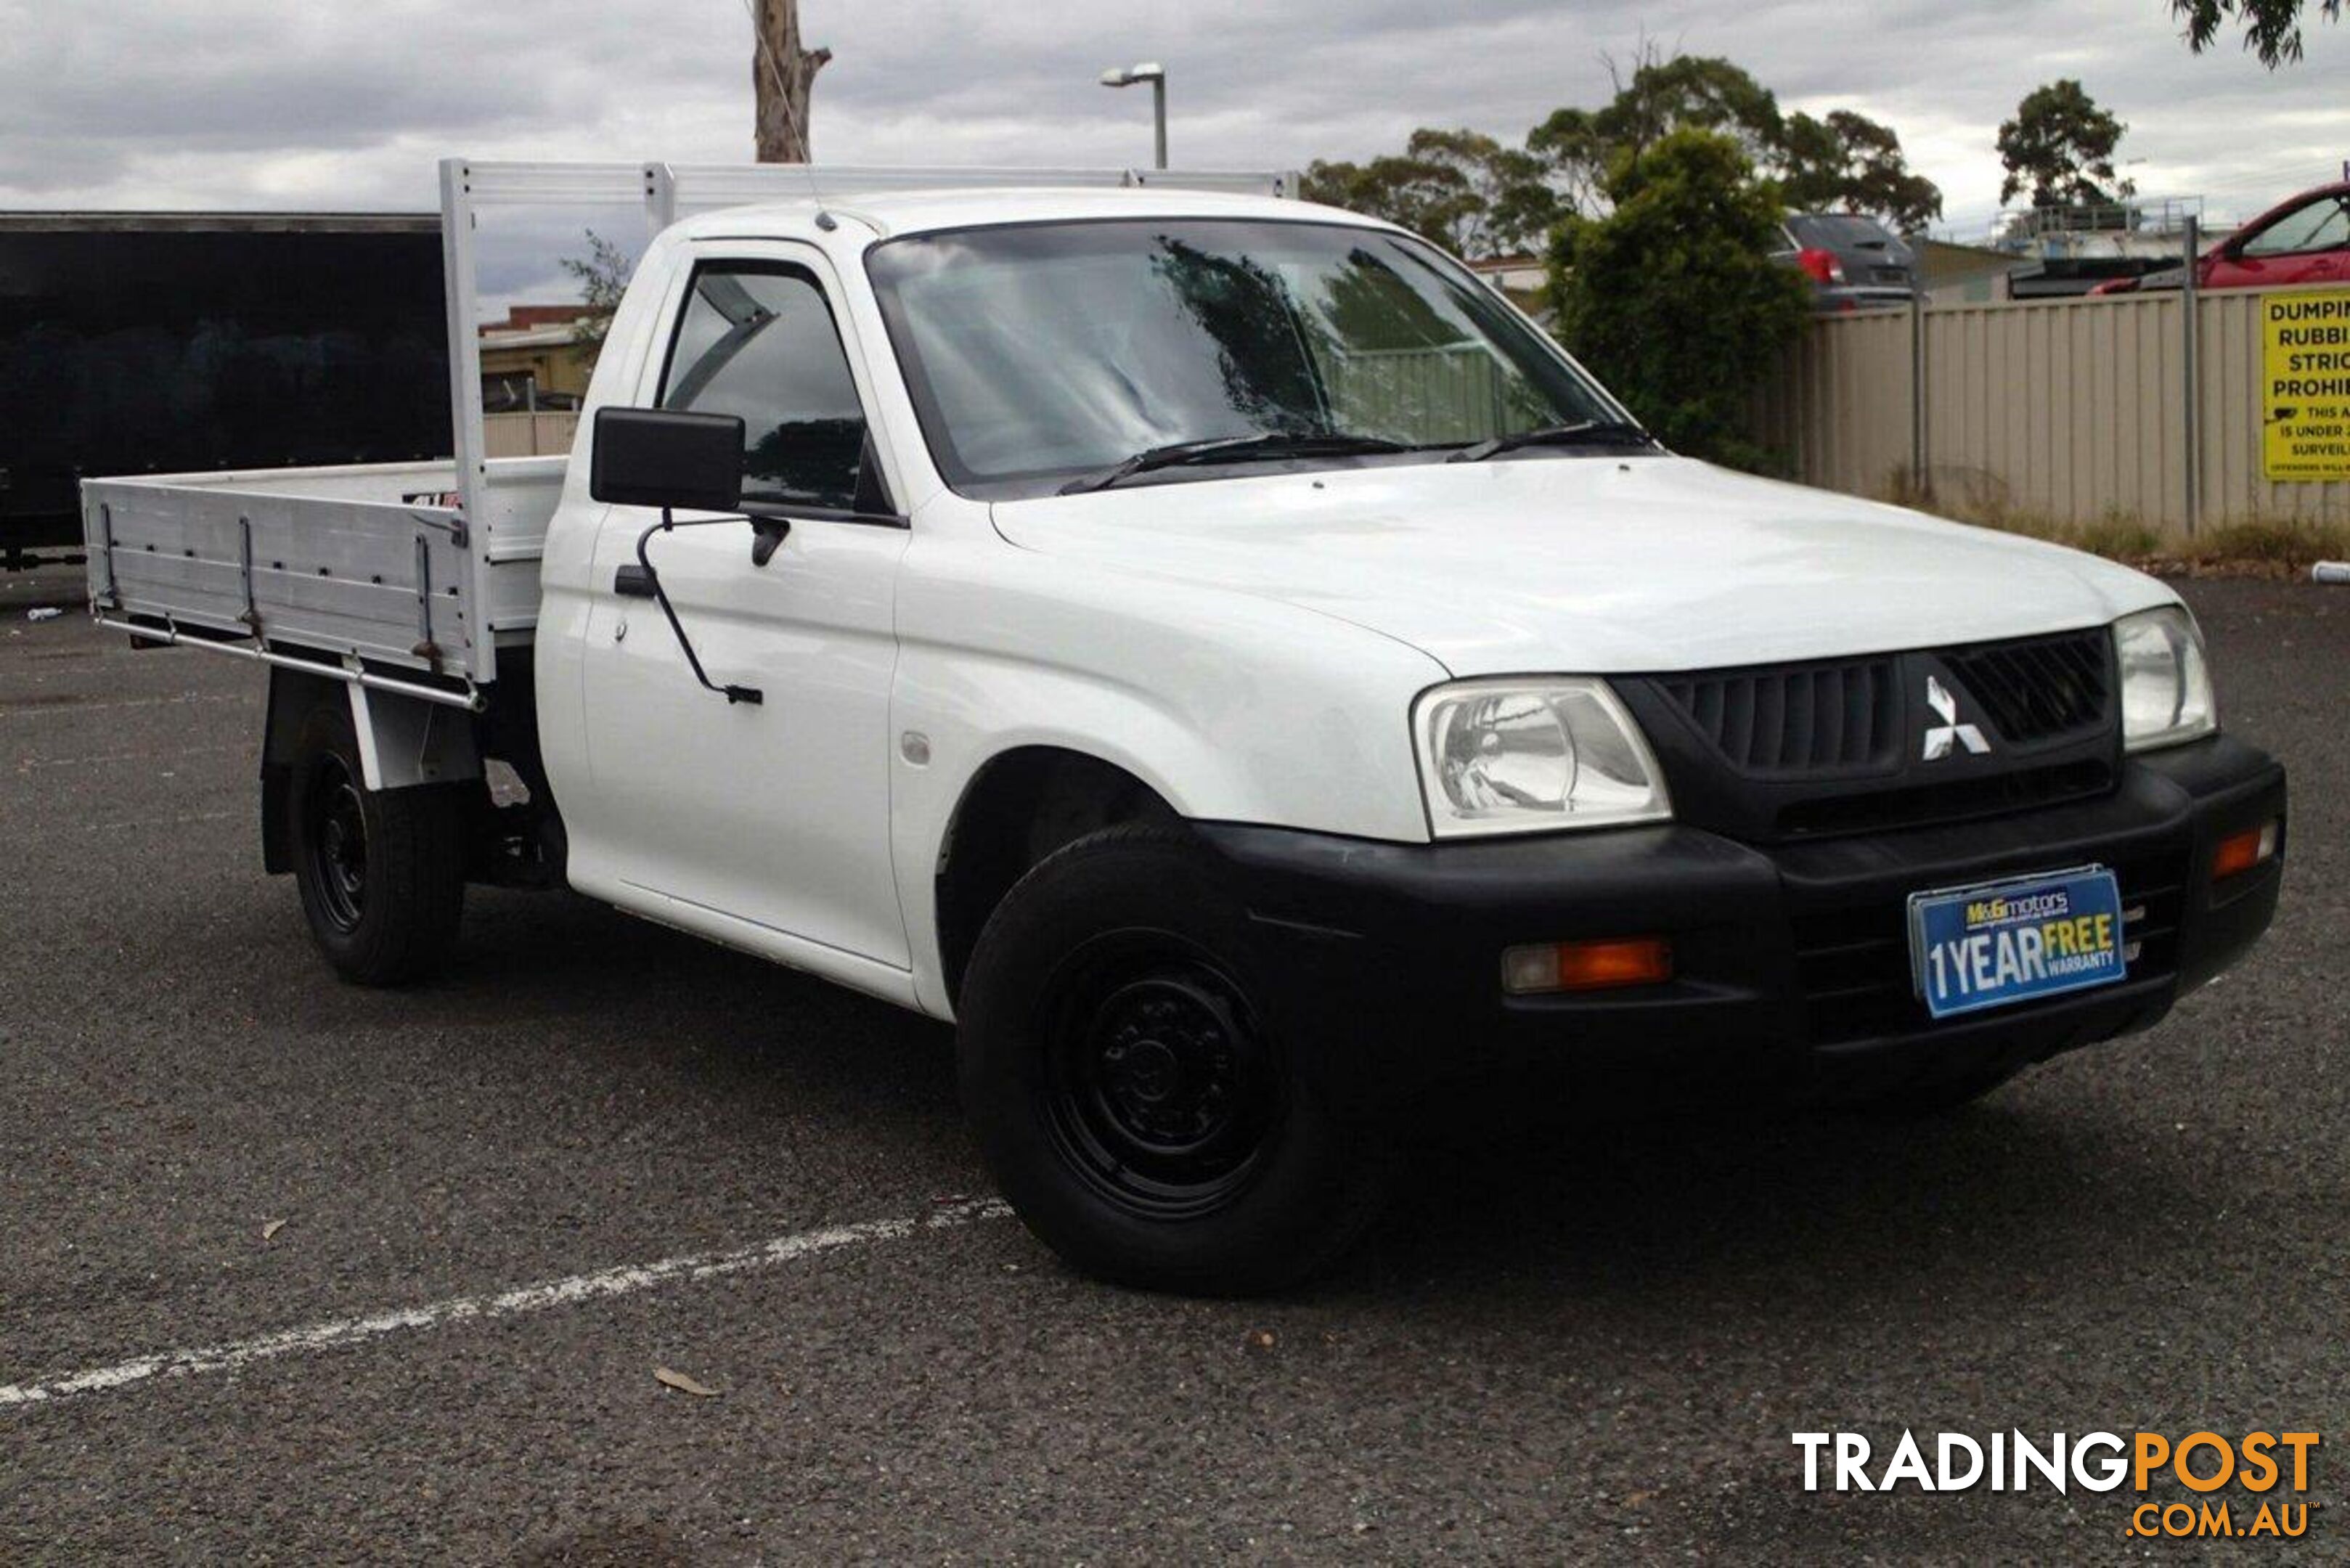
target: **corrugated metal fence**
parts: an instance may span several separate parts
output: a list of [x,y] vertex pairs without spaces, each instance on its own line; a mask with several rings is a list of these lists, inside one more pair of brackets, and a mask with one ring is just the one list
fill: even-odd
[[485,455],[492,458],[569,454],[579,420],[577,412],[561,412],[488,414],[484,420]]
[[[1479,441],[1542,418],[1541,409],[1524,405],[1524,394],[1503,376],[1491,354],[1480,346],[1465,346],[1375,351],[1333,357],[1326,364],[1329,394],[1349,429],[1399,429],[1430,441]],[[580,418],[576,412],[494,413],[484,416],[485,452],[493,458],[569,453]]]
[[[1922,363],[1924,472],[1933,501],[1960,513],[2014,512],[2081,524],[2116,516],[2177,531],[2188,524],[2183,299],[2177,292],[2097,299],[1956,306],[1816,317],[1757,402],[1757,437],[1789,456],[1801,481],[1874,498],[1913,494],[1915,390]],[[2199,522],[2206,527],[2237,520],[2350,521],[2350,482],[2272,483],[2262,478],[2259,291],[2223,291],[2199,297]],[[1330,364],[1331,392],[1356,429],[1408,428],[1430,440],[1478,440],[1528,422],[1485,352],[1439,348],[1356,354]],[[492,457],[569,452],[577,413],[494,414],[484,421]]]
[[[1793,459],[1796,477],[1809,483],[1877,498],[1914,493],[1913,389],[1924,382],[1923,472],[1933,499],[1959,511],[2009,511],[2080,524],[2117,516],[2175,531],[2189,524],[2184,299],[2177,292],[2092,299],[1958,306],[1815,318],[1778,377],[1758,399],[1757,436]],[[2206,293],[2197,300],[2199,477],[2198,514],[2202,527],[2243,521],[2350,521],[2350,482],[2271,483],[2262,476],[2259,291]]]
[[1541,417],[1538,410],[1526,406],[1523,392],[1502,374],[1491,352],[1479,344],[1366,351],[1332,356],[1322,365],[1328,379],[1327,393],[1346,429],[1378,431],[1397,430],[1410,432],[1413,439],[1433,441],[1479,441]]

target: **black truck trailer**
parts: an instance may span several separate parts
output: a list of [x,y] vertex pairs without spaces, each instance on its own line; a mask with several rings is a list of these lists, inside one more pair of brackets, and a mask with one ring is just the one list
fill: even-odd
[[86,476],[391,462],[445,456],[451,425],[439,219],[432,214],[25,213],[0,213],[0,566],[26,566],[39,551],[79,548],[78,481]]

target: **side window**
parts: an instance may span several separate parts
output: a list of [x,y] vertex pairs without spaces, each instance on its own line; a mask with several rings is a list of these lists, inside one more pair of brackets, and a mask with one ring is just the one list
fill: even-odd
[[858,507],[866,424],[841,342],[822,291],[810,274],[785,263],[707,263],[698,269],[671,349],[659,401],[663,408],[741,416],[745,425],[744,499],[843,509]]
[[2350,242],[2350,202],[2329,197],[2287,214],[2242,244],[2242,254],[2253,255],[2274,255],[2337,248]]

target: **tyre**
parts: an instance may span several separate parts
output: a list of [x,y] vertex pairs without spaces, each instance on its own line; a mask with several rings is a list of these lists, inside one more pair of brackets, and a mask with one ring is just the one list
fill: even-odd
[[1099,831],[1065,846],[1033,867],[994,910],[972,952],[961,994],[958,1063],[962,1097],[985,1158],[1003,1193],[1035,1234],[1077,1269],[1122,1284],[1194,1293],[1244,1294],[1279,1289],[1324,1268],[1356,1241],[1377,1210],[1378,1180],[1350,1130],[1328,1116],[1295,1066],[1295,1045],[1270,1031],[1259,977],[1251,971],[1244,910],[1219,884],[1216,862],[1177,827],[1126,825]]
[[442,963],[454,946],[464,894],[464,805],[463,786],[428,785],[384,792],[367,789],[348,701],[339,692],[313,708],[299,729],[287,797],[296,877],[312,939],[338,973],[348,981],[373,986],[396,985],[424,977]]

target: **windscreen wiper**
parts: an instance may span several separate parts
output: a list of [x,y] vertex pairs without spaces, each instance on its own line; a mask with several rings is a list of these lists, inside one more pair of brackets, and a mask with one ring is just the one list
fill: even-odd
[[1179,441],[1139,452],[1099,473],[1082,476],[1063,485],[1058,493],[1065,495],[1109,488],[1136,474],[1187,464],[1269,458],[1329,456],[1397,452],[1416,450],[1408,444],[1380,437],[1343,432],[1292,432],[1270,431],[1251,435]]
[[1643,428],[1628,421],[1599,420],[1550,425],[1497,436],[1461,449],[1448,462],[1480,462],[1502,452],[1538,446],[1593,446],[1614,445],[1649,447],[1657,444],[1654,437]]

